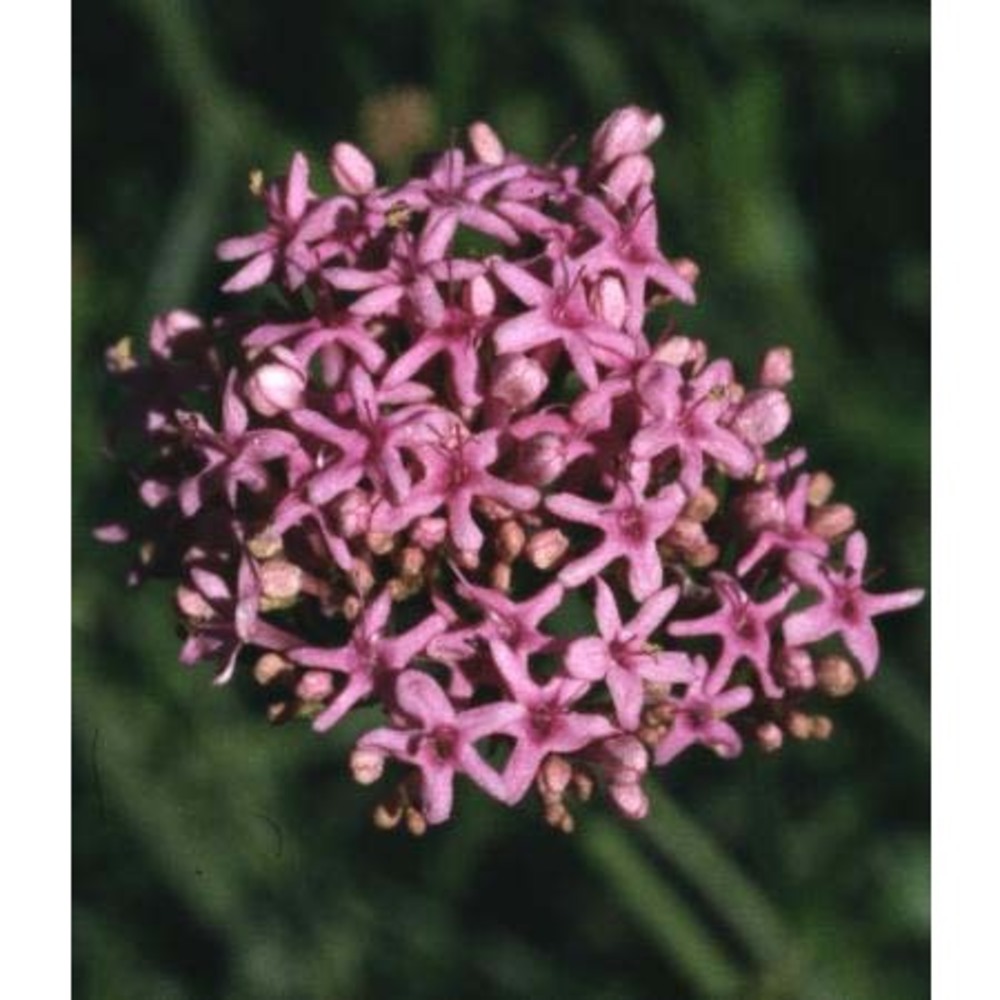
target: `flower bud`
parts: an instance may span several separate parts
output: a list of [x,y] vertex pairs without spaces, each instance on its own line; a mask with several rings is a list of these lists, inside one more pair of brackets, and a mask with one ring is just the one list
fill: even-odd
[[705,486],[701,486],[689,499],[682,512],[683,516],[702,523],[706,522],[717,512],[719,505],[719,498],[712,490]]
[[532,565],[541,570],[547,570],[553,567],[565,554],[569,547],[569,540],[561,530],[552,528],[543,530],[533,535],[527,542],[525,548],[525,554]]
[[410,532],[410,537],[413,543],[425,551],[432,551],[438,549],[444,542],[448,533],[448,523],[446,519],[437,517],[420,517]]
[[523,409],[531,405],[543,394],[549,383],[548,377],[541,365],[536,361],[524,355],[510,354],[498,358],[492,366],[490,395],[504,403],[515,411]]
[[384,770],[385,756],[381,751],[371,748],[360,747],[353,750],[350,756],[349,767],[356,782],[366,785],[376,782],[381,776]]
[[160,506],[173,495],[173,490],[168,485],[153,479],[147,479],[141,482],[139,489],[139,495],[143,503],[154,509]]
[[369,526],[371,511],[371,505],[366,494],[360,489],[354,488],[349,490],[336,500],[333,506],[333,523],[338,533],[345,538],[351,538],[367,532]]
[[306,373],[292,352],[279,346],[271,350],[273,360],[256,367],[244,384],[244,394],[251,407],[263,417],[273,417],[283,412],[294,409],[301,405],[307,382]]
[[351,195],[360,196],[370,193],[374,189],[376,177],[374,165],[362,151],[352,144],[338,141],[331,149],[328,162],[331,173],[342,190]]
[[525,547],[526,537],[524,530],[516,520],[506,520],[501,524],[497,533],[496,548],[498,554],[503,561],[509,563],[514,561],[521,553]]
[[750,534],[756,534],[764,530],[777,528],[784,524],[787,516],[785,503],[778,493],[773,487],[769,486],[748,491],[735,499],[733,506],[733,510],[741,527]]
[[832,477],[824,471],[819,471],[810,476],[807,495],[807,501],[810,507],[820,507],[830,499],[835,489],[835,483]]
[[571,782],[573,775],[573,768],[566,759],[556,754],[550,754],[545,760],[538,773],[537,779],[537,786],[542,797],[547,801],[558,801],[563,795]]
[[765,722],[758,727],[755,734],[757,739],[758,744],[765,753],[772,753],[777,751],[782,747],[784,739],[784,734],[780,727],[774,722]]
[[178,611],[183,617],[193,621],[202,621],[209,620],[215,617],[215,611],[200,592],[181,583],[175,591],[175,604]]
[[853,692],[857,686],[858,680],[853,666],[845,657],[836,655],[826,655],[819,660],[816,667],[817,684],[820,690],[832,697],[844,697]]
[[490,279],[483,274],[479,274],[470,279],[464,286],[463,295],[463,305],[466,310],[478,319],[482,319],[492,316],[496,308],[497,297],[495,289]]
[[294,668],[285,658],[274,652],[266,652],[256,662],[253,669],[253,675],[258,684],[265,686],[290,677],[294,672]]
[[697,263],[689,258],[683,257],[674,259],[671,263],[680,278],[692,286],[697,282],[701,272],[701,268]]
[[263,596],[271,601],[281,604],[292,601],[298,596],[302,589],[303,573],[300,567],[284,559],[274,558],[262,563],[258,568],[259,580]]
[[691,339],[682,335],[675,335],[666,338],[656,345],[652,355],[653,359],[679,368],[688,360],[694,344]]
[[652,161],[645,155],[636,153],[623,157],[615,164],[603,186],[616,201],[624,204],[639,187],[651,185],[655,173]]
[[832,736],[834,727],[832,720],[828,716],[819,715],[812,717],[811,724],[811,730],[810,734],[813,739],[826,740]]
[[768,350],[762,360],[758,374],[758,382],[763,387],[780,389],[789,384],[794,378],[793,355],[790,348],[782,346]]
[[775,389],[764,389],[749,393],[739,407],[732,425],[733,430],[751,445],[765,445],[779,437],[791,422],[791,407],[784,393]]
[[537,486],[544,486],[551,483],[560,476],[566,467],[567,461],[565,444],[559,435],[549,432],[542,432],[522,443],[519,450],[517,466],[518,476],[525,482]]
[[628,106],[614,111],[598,128],[594,135],[591,146],[591,153],[594,164],[599,167],[610,163],[624,156],[642,152],[658,138],[664,129],[664,121],[661,115],[635,106]]
[[186,337],[203,329],[203,323],[196,315],[184,310],[174,310],[158,315],[154,320],[149,331],[149,342],[151,354],[167,361],[173,357],[175,350]]
[[467,134],[470,147],[480,162],[492,166],[498,166],[502,164],[505,158],[506,152],[502,142],[496,132],[486,122],[478,121],[471,124],[468,128]]
[[297,697],[305,701],[314,702],[322,701],[330,697],[334,691],[333,678],[329,672],[320,670],[309,670],[304,673],[297,683],[295,690]]
[[815,686],[816,679],[811,656],[806,650],[799,647],[787,647],[779,653],[775,667],[775,673],[780,683],[790,688],[798,690],[808,690]]
[[821,506],[810,511],[807,524],[809,529],[819,537],[827,541],[831,541],[849,532],[854,528],[856,521],[856,516],[853,508],[846,504],[837,503]]
[[626,782],[624,783],[612,783],[608,788],[608,794],[611,800],[620,812],[627,818],[637,820],[645,818],[649,811],[649,798],[638,782]]
[[590,296],[590,302],[591,308],[596,315],[612,326],[619,328],[623,325],[628,314],[628,303],[624,284],[617,275],[609,274],[603,274],[592,288]]

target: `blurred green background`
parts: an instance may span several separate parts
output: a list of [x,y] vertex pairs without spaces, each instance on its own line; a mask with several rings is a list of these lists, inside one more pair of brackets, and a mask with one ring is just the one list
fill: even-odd
[[831,744],[797,744],[770,758],[751,751],[735,763],[692,752],[668,770],[647,821],[633,826],[591,806],[569,838],[546,828],[531,809],[504,810],[471,793],[460,798],[458,821],[418,841],[369,828],[372,793],[351,784],[344,765],[350,732],[319,740],[304,726],[266,727],[247,687],[211,688],[208,671],[179,667],[167,588],[125,592],[125,555],[90,541],[89,529],[116,507],[118,486],[100,449],[110,404],[100,359],[104,346],[126,333],[143,334],[152,310],[181,305],[205,312],[220,305],[212,246],[219,237],[258,227],[246,180],[251,166],[279,173],[296,146],[319,158],[338,137],[364,142],[397,177],[417,145],[445,142],[472,118],[487,117],[518,150],[544,156],[572,133],[586,135],[616,104],[636,102],[664,111],[669,131],[656,148],[667,250],[702,263],[701,302],[686,326],[747,365],[770,343],[789,343],[797,355],[796,432],[860,511],[886,590],[929,581],[929,7],[923,2],[530,2],[526,0],[191,2],[180,0],[80,0],[74,14],[74,602],[75,984],[78,998],[345,1000],[467,997],[595,1000],[738,997],[742,1000],[912,1000],[929,994],[928,606],[884,622],[885,661],[873,684],[831,710],[838,730]]

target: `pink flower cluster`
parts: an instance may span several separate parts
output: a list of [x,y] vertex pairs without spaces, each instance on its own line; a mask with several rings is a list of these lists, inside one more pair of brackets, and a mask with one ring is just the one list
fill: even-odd
[[449,148],[399,187],[379,186],[372,162],[350,143],[334,144],[327,164],[339,194],[314,191],[306,156],[295,154],[286,177],[254,187],[268,218],[261,232],[223,241],[218,256],[239,265],[222,289],[237,294],[267,284],[270,294],[208,323],[179,310],[155,319],[143,361],[122,341],[107,358],[129,391],[123,431],[139,430],[134,469],[142,509],[129,527],[105,525],[101,538],[139,541],[136,572],[176,579],[176,606],[187,633],[182,662],[215,661],[221,683],[244,665],[275,695],[269,715],[276,721],[304,715],[321,734],[362,706],[379,706],[383,717],[355,744],[350,769],[362,784],[394,775],[375,822],[418,832],[451,816],[457,775],[510,806],[535,789],[551,825],[572,829],[571,803],[599,788],[626,817],[645,815],[647,774],[697,744],[730,758],[750,739],[774,751],[786,735],[825,738],[831,722],[802,707],[812,691],[843,695],[875,670],[880,653],[873,617],[918,603],[923,593],[871,594],[865,586],[866,541],[849,506],[831,501],[831,477],[806,470],[806,451],[777,444],[790,421],[791,352],[772,349],[751,385],[740,382],[729,359],[710,359],[704,342],[654,326],[659,307],[694,303],[698,266],[660,250],[649,147],[664,129],[661,116],[630,106],[614,112],[593,135],[587,165],[537,164],[509,151],[488,124],[471,125],[465,149]]

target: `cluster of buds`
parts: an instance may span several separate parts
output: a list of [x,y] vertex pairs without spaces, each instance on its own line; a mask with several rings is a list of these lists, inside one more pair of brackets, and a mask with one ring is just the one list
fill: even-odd
[[468,128],[466,149],[448,148],[399,187],[380,186],[372,161],[351,143],[334,144],[327,163],[336,194],[313,190],[307,157],[297,152],[285,177],[251,184],[267,215],[263,231],[222,242],[218,256],[240,264],[222,289],[239,294],[266,284],[269,295],[209,322],[179,310],[156,318],[141,360],[126,340],[108,351],[108,365],[126,387],[122,445],[137,431],[132,466],[141,504],[131,523],[104,525],[100,538],[138,543],[134,579],[153,574],[176,581],[176,607],[187,634],[182,662],[213,661],[221,684],[243,668],[272,693],[270,719],[308,718],[318,734],[331,730],[356,707],[378,705],[382,723],[360,737],[350,757],[350,771],[362,784],[390,781],[375,822],[421,832],[451,816],[456,775],[510,806],[536,791],[549,824],[570,831],[573,804],[599,793],[628,818],[646,815],[648,776],[696,744],[731,758],[749,741],[774,752],[786,738],[826,738],[832,725],[808,708],[815,693],[842,696],[875,670],[880,653],[872,617],[916,604],[923,593],[870,594],[865,585],[867,544],[848,505],[832,501],[833,480],[806,467],[806,450],[778,444],[791,419],[792,355],[784,346],[769,351],[749,385],[738,380],[733,364],[677,330],[669,310],[694,303],[698,266],[660,251],[649,147],[664,129],[661,116],[630,106],[616,111],[596,130],[585,166],[534,163],[510,151],[488,124]]

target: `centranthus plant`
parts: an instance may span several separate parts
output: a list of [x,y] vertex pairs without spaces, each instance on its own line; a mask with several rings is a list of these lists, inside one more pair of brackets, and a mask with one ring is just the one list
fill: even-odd
[[124,340],[108,352],[108,365],[128,390],[120,441],[132,450],[140,513],[98,530],[104,540],[138,542],[134,581],[151,574],[176,581],[176,607],[186,632],[181,662],[213,661],[218,684],[244,669],[272,693],[271,721],[306,718],[321,735],[363,706],[381,709],[350,755],[350,769],[359,783],[389,782],[374,821],[419,832],[452,816],[456,777],[511,806],[536,790],[547,822],[570,831],[572,805],[598,789],[628,818],[646,815],[649,773],[697,745],[731,758],[749,741],[774,752],[786,737],[827,738],[831,721],[809,707],[816,693],[841,697],[874,672],[880,655],[874,617],[917,604],[923,592],[871,593],[866,582],[867,543],[849,506],[831,501],[832,478],[808,469],[806,449],[778,443],[790,422],[791,351],[778,346],[766,354],[754,379],[740,381],[730,360],[710,356],[705,342],[680,333],[665,311],[694,304],[698,266],[660,249],[649,147],[664,129],[661,115],[625,106],[597,128],[585,166],[532,162],[512,152],[484,122],[469,127],[466,148],[448,148],[398,187],[380,186],[373,163],[351,143],[334,144],[327,165],[338,194],[319,193],[302,152],[277,181],[251,180],[267,219],[261,232],[222,241],[217,254],[238,266],[221,287],[235,296],[265,285],[270,292],[209,321],[179,310],[155,318],[141,359]]

